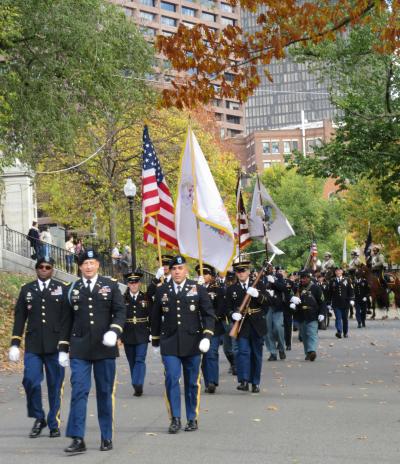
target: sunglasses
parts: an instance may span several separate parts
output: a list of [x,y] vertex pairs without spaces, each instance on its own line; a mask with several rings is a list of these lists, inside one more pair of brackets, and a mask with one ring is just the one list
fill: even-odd
[[39,269],[51,270],[52,268],[52,266],[48,265],[39,265],[38,268]]

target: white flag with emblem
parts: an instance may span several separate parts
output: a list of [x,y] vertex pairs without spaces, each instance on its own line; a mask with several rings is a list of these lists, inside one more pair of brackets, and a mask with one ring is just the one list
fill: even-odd
[[221,197],[213,178],[206,160],[193,131],[189,127],[181,162],[180,175],[178,185],[178,192],[175,209],[176,231],[180,252],[184,255],[197,259],[201,258],[204,262],[213,266],[220,272],[226,271],[233,259],[235,252],[235,238],[232,226]]

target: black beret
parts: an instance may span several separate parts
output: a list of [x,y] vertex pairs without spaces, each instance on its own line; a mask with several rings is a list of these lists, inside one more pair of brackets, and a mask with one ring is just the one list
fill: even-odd
[[176,255],[178,256],[173,257],[171,261],[170,259],[169,266],[170,270],[173,266],[177,265],[181,265],[186,263],[186,261],[184,257],[180,255]]
[[86,250],[82,253],[83,254],[78,255],[78,265],[81,265],[87,260],[95,259],[99,261],[99,255],[94,250],[90,249]]
[[39,265],[43,264],[43,263],[51,265],[53,268],[55,263],[54,259],[48,256],[44,256],[44,257],[39,258],[36,263],[35,266],[36,270],[39,266]]

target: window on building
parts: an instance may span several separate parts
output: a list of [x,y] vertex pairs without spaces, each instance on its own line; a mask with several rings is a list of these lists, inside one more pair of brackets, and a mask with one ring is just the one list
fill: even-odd
[[215,7],[215,5],[214,1],[210,0],[200,0],[201,5],[205,7],[210,9]]
[[156,36],[157,32],[157,30],[153,28],[147,27],[143,27],[143,26],[139,28],[143,35],[149,36],[152,37]]
[[233,129],[227,129],[227,136],[230,137],[234,137],[238,136],[242,134],[242,131]]
[[148,6],[155,7],[155,0],[140,0],[140,4],[146,5]]
[[271,162],[269,161],[264,161],[263,163],[264,169],[270,168],[271,166]]
[[176,12],[176,5],[174,4],[162,1],[161,0],[160,5],[161,9],[172,12]]
[[226,117],[226,121],[233,124],[240,124],[241,122],[241,118],[238,116],[231,115],[227,115]]
[[217,99],[214,99],[213,102],[213,106],[218,107],[222,106],[221,105],[221,100]]
[[133,14],[133,9],[126,7],[124,8],[124,12],[127,17],[131,17]]
[[224,25],[230,25],[235,26],[235,20],[230,18],[225,17],[221,17],[221,23]]
[[262,150],[263,154],[270,154],[271,152],[271,146],[269,141],[263,141],[262,144]]
[[235,12],[234,11],[233,7],[230,4],[224,3],[221,2],[220,7],[221,10],[224,11],[231,13]]
[[162,30],[162,35],[163,35],[167,37],[172,36],[174,33],[170,31],[168,31]]
[[222,121],[223,117],[222,119],[222,114],[220,113],[215,113],[215,117],[217,121]]
[[205,20],[205,21],[214,22],[216,21],[216,15],[211,13],[206,12],[202,12],[201,17],[201,18]]
[[195,24],[188,21],[182,21],[182,25],[183,24],[188,28],[190,29],[194,27],[195,25]]
[[279,154],[279,141],[271,141],[271,153],[274,154]]
[[176,19],[164,16],[161,16],[161,22],[162,24],[174,27],[176,27],[177,23],[177,21]]
[[229,82],[233,82],[233,81],[235,77],[236,76],[232,73],[229,73],[228,72],[224,73],[224,75],[225,79]]
[[226,103],[226,108],[233,110],[240,110],[240,104],[237,102],[227,100]]
[[188,7],[182,6],[181,9],[182,14],[188,16],[195,17],[196,11],[197,10]]
[[317,147],[321,147],[322,145],[322,139],[320,138],[314,138],[312,139],[306,139],[306,149],[307,153],[313,153],[315,148]]
[[140,12],[140,18],[147,21],[154,21],[156,15],[152,13],[141,11]]

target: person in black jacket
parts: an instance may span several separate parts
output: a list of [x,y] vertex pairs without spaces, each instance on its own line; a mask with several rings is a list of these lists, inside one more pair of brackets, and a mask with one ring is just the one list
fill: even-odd
[[65,367],[69,364],[69,356],[71,367],[71,402],[66,435],[72,438],[72,444],[63,451],[70,454],[80,453],[86,451],[86,446],[84,441],[86,418],[87,403],[91,385],[91,372],[93,368],[96,387],[97,410],[101,434],[101,440],[100,451],[107,451],[113,448],[112,438],[113,427],[116,363],[115,359],[118,355],[117,339],[122,333],[126,317],[126,308],[117,281],[98,275],[99,264],[98,255],[92,250],[86,250],[79,258],[78,262],[82,277],[73,284],[69,290],[67,301],[63,310],[61,333],[59,345],[59,363]]
[[198,426],[197,419],[199,410],[201,353],[206,353],[210,347],[210,339],[214,335],[215,315],[211,301],[205,288],[194,281],[187,278],[188,272],[185,257],[177,255],[170,263],[171,280],[157,288],[154,303],[152,310],[151,325],[152,345],[156,347],[160,346],[165,372],[166,397],[171,421],[168,432],[172,434],[178,433],[181,428],[181,414],[180,381],[182,367],[183,369],[187,423],[184,430],[188,432],[197,430]]
[[370,290],[368,282],[365,278],[363,278],[360,271],[356,269],[355,273],[355,277],[353,280],[353,284],[355,299],[356,318],[358,324],[358,328],[365,327],[366,323],[367,306],[370,294]]
[[342,331],[344,337],[348,338],[348,325],[349,307],[354,305],[354,291],[350,280],[344,277],[343,276],[343,269],[340,267],[335,267],[335,276],[330,280],[329,287],[329,304],[328,309],[333,308],[335,314],[336,338],[342,338]]
[[[37,438],[48,424],[50,431],[50,437],[59,437],[61,393],[64,379],[64,368],[58,364],[58,350],[63,302],[67,291],[65,285],[52,279],[54,260],[48,257],[37,260],[36,268],[38,279],[25,285],[21,289],[15,308],[15,317],[9,353],[9,361],[18,362],[20,357],[20,345],[26,324],[23,385],[26,393],[28,416],[36,419],[30,434],[30,438]],[[48,393],[49,411],[46,421],[42,403],[41,383],[43,379],[43,368],[45,368]]]
[[250,261],[241,261],[233,265],[238,281],[227,288],[226,299],[227,309],[229,313],[234,321],[240,321],[243,317],[239,311],[242,301],[247,293],[251,296],[248,311],[244,317],[237,341],[238,351],[236,359],[237,373],[239,384],[236,389],[243,391],[249,391],[249,383],[252,383],[252,393],[260,393],[260,386],[262,363],[263,344],[266,333],[265,309],[265,294],[266,290],[263,282],[258,282],[256,288],[252,287],[252,280],[250,280]]
[[38,228],[38,223],[35,221],[32,222],[32,227],[29,229],[27,237],[32,249],[34,250],[34,252],[31,256],[32,259],[38,259],[41,257],[40,254],[41,245],[40,238],[40,234]]
[[146,296],[140,289],[141,279],[144,273],[137,271],[124,276],[128,287],[124,295],[124,298],[127,310],[127,317],[121,340],[124,344],[125,353],[129,364],[131,375],[131,379],[134,390],[134,396],[140,397],[143,393],[143,387],[146,370],[146,358],[150,334],[150,306]]
[[299,273],[300,280],[297,294],[291,298],[291,307],[294,311],[294,318],[299,324],[299,330],[304,348],[305,356],[305,360],[313,361],[317,358],[318,338],[318,322],[324,321],[325,307],[325,302],[321,288],[311,280],[312,274],[310,271],[304,270]]
[[225,291],[224,286],[216,283],[216,272],[214,268],[207,264],[203,264],[203,279],[200,275],[200,265],[196,265],[196,271],[199,275],[198,283],[205,287],[213,305],[215,316],[215,323],[214,334],[211,338],[210,343],[210,349],[204,354],[202,362],[202,368],[205,386],[205,392],[211,394],[215,393],[216,388],[219,384],[219,347],[222,343],[225,330],[226,323],[228,316],[225,303]]

